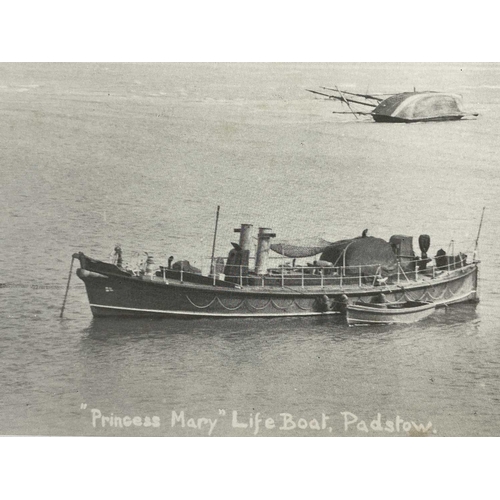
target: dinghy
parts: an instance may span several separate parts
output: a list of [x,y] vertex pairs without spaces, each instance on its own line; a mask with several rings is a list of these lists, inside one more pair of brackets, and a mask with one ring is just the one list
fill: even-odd
[[413,323],[421,320],[429,316],[434,313],[436,306],[434,303],[421,301],[409,301],[398,303],[388,303],[384,300],[380,301],[367,303],[358,302],[354,304],[346,306],[346,318],[349,326],[365,324],[384,324]]

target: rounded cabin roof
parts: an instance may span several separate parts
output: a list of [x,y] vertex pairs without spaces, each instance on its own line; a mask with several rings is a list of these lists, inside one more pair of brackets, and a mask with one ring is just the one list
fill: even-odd
[[[320,259],[326,261],[331,262],[336,266],[344,266],[344,258],[343,254],[345,250],[345,266],[375,266],[375,270],[380,264],[382,267],[382,271],[388,272],[394,270],[397,264],[397,259],[391,245],[383,239],[369,236],[335,242],[325,249]],[[352,271],[357,274],[357,268]]]
[[394,95],[384,100],[373,110],[372,115],[386,116],[395,118],[406,121],[424,120],[434,119],[442,117],[460,117],[464,115],[462,108],[462,97],[458,94],[435,92],[409,92]]

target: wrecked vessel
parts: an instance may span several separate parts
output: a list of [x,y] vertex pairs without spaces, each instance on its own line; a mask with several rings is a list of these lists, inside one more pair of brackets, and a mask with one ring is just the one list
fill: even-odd
[[[463,111],[463,97],[457,93],[429,91],[418,91],[398,93],[385,97],[374,94],[362,94],[343,91],[337,88],[320,87],[329,93],[307,89],[308,92],[324,96],[330,99],[337,100],[348,106],[349,112],[337,111],[332,112],[339,114],[353,114],[357,119],[359,115],[370,115],[376,122],[405,123],[458,120],[468,117],[477,117],[479,113]],[[371,107],[371,111],[360,111],[358,106]],[[351,96],[356,96],[354,100]]]

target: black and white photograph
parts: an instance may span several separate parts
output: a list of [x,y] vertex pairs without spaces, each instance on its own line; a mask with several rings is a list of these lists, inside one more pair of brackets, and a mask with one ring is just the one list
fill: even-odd
[[495,265],[498,261],[494,223],[499,217],[496,154],[498,130],[500,64],[372,63],[207,63],[135,64],[75,63],[71,64],[2,64],[2,77],[2,303],[3,401],[1,433],[19,435],[163,436],[485,436],[498,434],[498,351]]
[[[8,58],[0,64],[1,147],[0,218],[0,437],[22,457],[43,455],[49,443],[89,450],[83,461],[144,460],[145,455],[125,451],[136,443],[179,451],[184,469],[193,457],[217,463],[206,446],[228,450],[225,459],[235,467],[246,457],[241,473],[257,470],[249,463],[261,461],[268,474],[274,450],[300,464],[300,457],[312,456],[324,478],[329,466],[323,455],[303,455],[299,443],[318,443],[341,464],[343,449],[361,462],[367,446],[370,461],[383,446],[359,443],[386,443],[390,450],[433,449],[436,442],[457,443],[449,438],[491,438],[500,436],[499,294],[495,282],[500,257],[497,234],[499,214],[500,63],[477,57],[421,57],[357,55],[349,59],[348,38],[332,38],[331,56],[296,50],[295,55],[279,57],[269,44],[269,54],[221,56],[209,45],[221,40],[226,47],[239,28],[233,22],[224,37],[191,31],[199,51],[205,42],[215,56],[140,57],[132,50],[114,58],[103,43],[103,54]],[[370,35],[346,31],[369,51]],[[156,455],[148,461],[160,475],[162,460]],[[265,41],[275,28],[263,19]],[[133,27],[121,26],[117,44]],[[337,11],[346,24],[353,12]],[[96,35],[106,31],[103,20]]]

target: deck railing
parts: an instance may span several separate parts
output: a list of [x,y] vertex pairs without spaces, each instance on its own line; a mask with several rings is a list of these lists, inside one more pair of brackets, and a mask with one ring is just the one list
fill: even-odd
[[265,275],[255,275],[250,266],[235,266],[227,265],[223,268],[229,274],[210,273],[214,286],[217,279],[223,279],[242,286],[248,285],[259,286],[274,286],[284,288],[288,286],[303,287],[317,286],[321,288],[334,286],[343,288],[344,287],[382,286],[392,284],[410,283],[432,279],[465,267],[472,264],[466,262],[466,255],[459,256],[447,256],[445,264],[438,265],[430,259],[399,262],[391,268],[385,267],[381,264],[376,264],[353,266],[324,266],[282,264],[276,267],[269,268]]
[[[310,287],[371,287],[427,281],[440,277],[445,273],[452,273],[478,262],[474,253],[472,259],[467,260],[467,255],[461,253],[457,255],[442,255],[431,258],[420,260],[412,256],[399,256],[397,263],[388,267],[378,263],[355,266],[345,266],[343,261],[337,265],[320,261],[322,265],[303,261],[295,266],[296,260],[281,258],[271,258],[271,263],[280,263],[276,266],[268,268],[266,274],[255,274],[253,257],[248,265],[227,265],[227,259],[219,258],[216,265],[202,265],[206,259],[201,260],[202,269],[194,274],[190,267],[161,266],[155,274],[166,282],[170,279],[192,282],[209,283],[215,286],[225,286],[220,280],[240,286],[285,287],[305,288]],[[143,270],[137,270],[137,275],[149,274]],[[192,263],[200,265],[200,261]],[[195,279],[195,275],[200,277]]]

